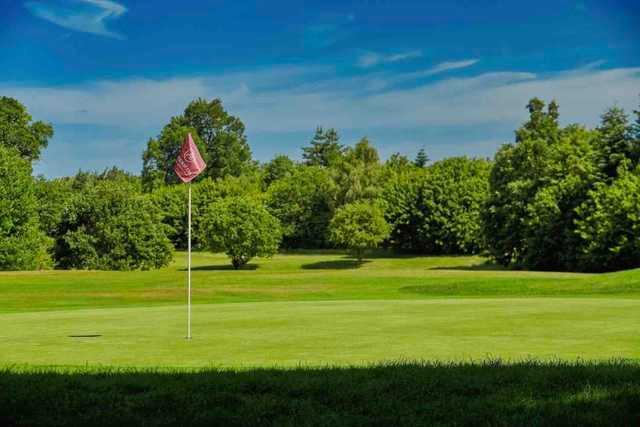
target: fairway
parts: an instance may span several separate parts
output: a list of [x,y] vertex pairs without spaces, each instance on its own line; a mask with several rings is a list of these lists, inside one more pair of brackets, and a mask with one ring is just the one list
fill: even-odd
[[377,257],[361,265],[339,253],[279,255],[270,260],[259,259],[246,270],[230,271],[223,256],[203,253],[195,256],[193,341],[184,340],[186,323],[183,253],[177,254],[177,261],[168,268],[150,272],[121,272],[64,271],[0,273],[1,312],[0,364],[87,366],[176,367],[230,367],[235,368],[346,365],[359,365],[398,360],[466,361],[493,358],[513,361],[531,358],[575,360],[579,359],[640,358],[640,296],[637,271],[599,275],[505,271],[487,265],[479,257]]

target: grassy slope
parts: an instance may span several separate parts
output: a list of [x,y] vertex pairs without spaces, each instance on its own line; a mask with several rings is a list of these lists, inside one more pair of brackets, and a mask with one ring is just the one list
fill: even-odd
[[[217,303],[240,302],[380,299],[420,299],[436,297],[478,297],[585,296],[640,297],[640,270],[600,275],[492,270],[483,265],[483,259],[476,257],[436,257],[376,258],[356,268],[351,260],[337,254],[280,255],[270,260],[259,260],[244,271],[230,271],[225,256],[203,253],[194,255],[195,270],[193,274],[195,303]],[[185,290],[184,254],[179,252],[173,265],[157,271],[135,272],[54,271],[34,272],[0,272],[0,312],[12,312],[82,308],[145,306],[183,303]]]

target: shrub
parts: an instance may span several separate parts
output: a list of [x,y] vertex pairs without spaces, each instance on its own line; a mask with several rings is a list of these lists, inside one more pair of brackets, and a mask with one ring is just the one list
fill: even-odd
[[123,270],[159,268],[171,262],[173,249],[166,235],[166,227],[161,221],[160,213],[151,202],[147,196],[136,192],[132,185],[122,180],[100,181],[76,193],[65,210],[58,227],[55,245],[55,256],[57,266],[64,268],[112,270]]
[[389,224],[385,221],[383,211],[378,205],[365,201],[361,201],[344,205],[337,210],[331,222],[330,227],[331,238],[334,243],[350,250],[359,261],[362,261],[365,251],[377,247],[389,235],[390,229]]
[[208,246],[213,251],[223,251],[230,257],[233,268],[237,269],[248,263],[251,259],[257,256],[264,257],[269,257],[277,252],[282,236],[280,225],[277,219],[271,215],[263,205],[254,198],[235,196],[221,199],[210,205],[202,217],[204,236]]

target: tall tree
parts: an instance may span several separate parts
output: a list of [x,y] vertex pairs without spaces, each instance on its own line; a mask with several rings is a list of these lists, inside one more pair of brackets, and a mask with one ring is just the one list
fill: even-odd
[[637,160],[632,132],[627,114],[620,108],[615,106],[608,109],[601,117],[601,125],[597,128],[600,134],[599,141],[599,148],[601,153],[600,166],[605,175],[609,177],[616,177],[618,166],[626,159],[633,161]]
[[530,118],[516,133],[516,144],[505,144],[497,153],[490,177],[490,188],[488,201],[482,212],[486,243],[490,252],[499,263],[510,266],[544,269],[574,270],[578,268],[579,244],[575,228],[576,220],[576,209],[585,199],[590,188],[602,178],[598,164],[599,150],[597,149],[599,132],[589,130],[577,125],[568,126],[562,129],[558,126],[557,105],[550,106],[545,113],[543,102],[534,98],[529,104]]
[[426,166],[430,159],[429,158],[424,148],[421,148],[418,152],[414,161],[414,165],[421,168],[427,167]]
[[379,196],[380,184],[382,169],[379,162],[379,156],[377,151],[365,136],[352,148],[346,149],[342,161],[338,162],[332,170],[336,184],[337,192],[336,196],[338,206],[359,200],[366,199],[374,199]]
[[395,152],[389,157],[385,163],[385,167],[391,170],[395,171],[399,171],[408,169],[414,166],[413,164],[407,156],[403,155],[398,152]]
[[328,167],[336,164],[344,154],[344,148],[339,142],[339,135],[335,129],[329,129],[325,131],[322,127],[318,127],[310,144],[308,147],[303,147],[303,158],[306,164],[310,166],[319,166]]
[[191,102],[185,110],[182,121],[183,126],[194,128],[202,140],[205,147],[208,175],[214,178],[230,175],[238,176],[251,166],[251,151],[245,135],[245,126],[239,118],[231,115],[225,110],[220,99],[214,99],[208,103],[205,99],[200,98]]
[[49,124],[39,121],[34,122],[24,106],[20,102],[15,99],[7,97],[0,97],[0,145],[15,148],[23,158],[29,161],[37,160],[40,156],[41,150],[45,148],[48,144],[48,140],[53,136],[53,127]]
[[252,167],[251,152],[244,133],[245,128],[240,119],[227,113],[224,109],[220,100],[216,99],[209,102],[203,99],[199,98],[189,104],[182,115],[172,118],[157,138],[151,138],[147,144],[147,148],[143,154],[143,166],[142,177],[144,188],[150,190],[164,184],[170,184],[179,182],[173,171],[175,159],[186,134],[191,132],[195,142],[207,165],[206,169],[197,180],[207,177],[217,178],[228,176],[238,176]]
[[529,112],[529,120],[522,125],[516,132],[516,143],[526,139],[546,139],[549,143],[557,138],[560,130],[559,123],[559,107],[556,101],[552,100],[547,107],[546,112],[544,109],[546,103],[538,98],[532,98],[529,102],[526,107]]

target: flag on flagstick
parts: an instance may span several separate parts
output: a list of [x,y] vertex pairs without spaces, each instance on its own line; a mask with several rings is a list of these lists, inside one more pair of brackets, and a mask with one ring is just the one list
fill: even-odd
[[188,302],[187,339],[191,339],[191,246],[191,181],[199,175],[206,167],[206,165],[199,152],[194,142],[190,133],[186,137],[184,142],[181,147],[180,151],[174,167],[175,174],[185,183],[189,183],[188,196]]
[[180,151],[174,167],[175,174],[185,183],[189,183],[203,171],[207,167],[199,152],[192,138],[191,133],[189,133],[186,137],[184,142],[181,147]]

